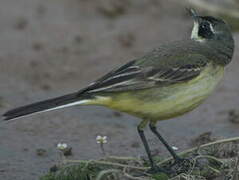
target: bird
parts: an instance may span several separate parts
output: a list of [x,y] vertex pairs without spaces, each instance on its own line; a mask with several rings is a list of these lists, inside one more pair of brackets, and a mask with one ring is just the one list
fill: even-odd
[[163,44],[142,56],[143,57],[136,58],[121,66],[116,68],[111,71],[87,86],[77,91],[66,95],[16,108],[7,112],[3,115],[6,121],[16,119],[33,114],[40,113],[77,105],[96,105],[103,106],[138,117],[141,120],[137,126],[137,130],[140,138],[146,151],[150,165],[150,172],[156,172],[163,171],[163,168],[157,166],[153,159],[144,131],[146,125],[166,148],[174,159],[175,163],[179,163],[183,160],[160,134],[156,126],[157,122],[174,118],[191,111],[200,105],[213,91],[218,84],[222,79],[225,68],[232,60],[234,49],[234,41],[230,27],[224,20],[211,16],[200,16],[194,9],[189,9],[189,13],[193,20],[193,25],[191,35],[186,39],[170,42]]

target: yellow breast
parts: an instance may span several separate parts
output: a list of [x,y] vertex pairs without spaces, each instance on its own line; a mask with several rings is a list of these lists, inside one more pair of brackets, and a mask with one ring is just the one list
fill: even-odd
[[163,120],[175,117],[183,114],[187,112],[192,110],[202,103],[214,89],[218,83],[222,79],[224,72],[224,68],[221,66],[210,65],[204,69],[198,77],[190,81],[183,83],[179,83],[172,85],[164,87],[147,89],[148,90],[143,90],[120,93],[111,94],[111,97],[100,97],[94,104],[104,105],[113,109],[125,112],[141,118],[153,120],[154,121],[159,120]]

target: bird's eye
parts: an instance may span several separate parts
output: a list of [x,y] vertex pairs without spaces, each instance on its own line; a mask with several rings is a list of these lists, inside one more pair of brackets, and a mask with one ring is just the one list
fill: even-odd
[[202,22],[199,27],[198,35],[201,37],[208,39],[211,39],[213,37],[213,33],[211,28],[210,27],[210,23],[208,22]]
[[206,22],[205,22],[201,24],[201,28],[206,29],[210,29],[210,24]]

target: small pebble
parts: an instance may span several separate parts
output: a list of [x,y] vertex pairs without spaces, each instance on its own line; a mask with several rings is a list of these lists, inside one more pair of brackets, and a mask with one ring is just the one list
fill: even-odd
[[118,40],[121,46],[127,48],[132,47],[135,42],[136,39],[134,34],[132,33],[125,33],[127,34],[123,34],[119,35]]
[[16,28],[14,29],[21,30],[22,30],[26,28],[28,24],[28,21],[24,18],[19,18],[16,23],[14,27]]
[[36,42],[32,44],[32,46],[33,50],[38,51],[42,50],[44,47],[44,45],[40,42]]
[[115,111],[113,112],[113,116],[117,117],[121,117],[123,115],[119,112]]
[[83,40],[82,36],[78,35],[77,36],[76,35],[74,39],[76,43],[81,43]]
[[193,146],[197,146],[211,142],[216,140],[217,139],[212,137],[212,132],[206,132],[204,133],[203,133],[198,136],[191,141],[191,142]]
[[230,122],[237,124],[239,123],[239,111],[234,110],[230,110],[228,113],[228,118]]
[[47,152],[45,149],[39,148],[37,149],[36,150],[36,154],[39,156],[46,156]]
[[98,9],[100,13],[109,18],[115,18],[126,13],[126,10],[129,6],[129,1],[127,0],[100,0],[99,6]]
[[52,165],[54,166],[50,167],[49,171],[51,172],[55,172],[58,171],[59,167],[58,169],[57,165]]

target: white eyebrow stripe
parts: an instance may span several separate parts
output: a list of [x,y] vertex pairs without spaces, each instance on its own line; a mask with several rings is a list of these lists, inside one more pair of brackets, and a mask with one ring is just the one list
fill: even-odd
[[210,29],[214,34],[216,33],[211,23],[209,21]]

